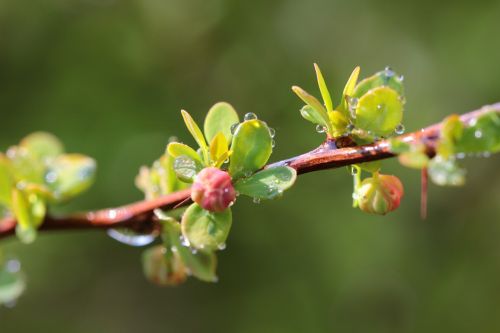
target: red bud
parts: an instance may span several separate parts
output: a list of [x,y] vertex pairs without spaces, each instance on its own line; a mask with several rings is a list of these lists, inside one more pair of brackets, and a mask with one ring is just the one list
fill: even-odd
[[396,176],[390,175],[382,175],[375,173],[374,176],[364,179],[360,186],[356,191],[360,209],[366,212],[383,215],[398,208],[402,197],[404,193],[403,186],[400,180]]
[[232,184],[230,175],[226,172],[214,167],[207,167],[198,173],[191,189],[191,196],[192,200],[208,211],[217,212],[221,212],[228,208],[236,198],[236,194]]

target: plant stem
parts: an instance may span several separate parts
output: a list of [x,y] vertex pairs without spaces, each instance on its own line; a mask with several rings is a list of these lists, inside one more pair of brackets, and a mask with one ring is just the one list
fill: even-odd
[[[137,231],[145,231],[154,229],[158,222],[153,219],[153,211],[158,208],[165,209],[171,209],[179,204],[188,205],[191,190],[187,189],[147,201],[141,201],[119,207],[57,217],[47,215],[39,230],[93,229],[103,229],[119,227],[127,227]],[[330,138],[317,148],[304,154],[285,160],[269,164],[265,168],[280,166],[289,166],[295,169],[300,174],[327,169],[332,169],[354,164],[389,158],[396,156],[390,151],[389,140],[382,140],[372,144],[355,147],[349,138],[330,139]],[[440,135],[441,122],[417,131],[397,137],[410,144],[421,143],[426,147],[426,154],[430,157],[435,156],[435,148]],[[465,124],[487,112],[500,112],[500,102],[462,115],[460,119]],[[0,239],[15,234],[16,220],[12,217],[8,217],[0,221]]]

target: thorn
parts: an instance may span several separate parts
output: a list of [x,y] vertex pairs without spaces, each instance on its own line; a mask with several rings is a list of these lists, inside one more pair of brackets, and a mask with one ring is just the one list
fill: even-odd
[[426,167],[424,167],[421,171],[421,207],[420,211],[421,219],[425,220],[427,216],[427,208],[428,188],[428,171]]

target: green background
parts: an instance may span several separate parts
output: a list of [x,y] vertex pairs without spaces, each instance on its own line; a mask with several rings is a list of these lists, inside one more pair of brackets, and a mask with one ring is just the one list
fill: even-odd
[[[318,61],[337,101],[343,84],[354,67],[360,65],[364,77],[389,65],[405,76],[407,95],[405,125],[410,131],[440,120],[447,114],[465,112],[500,100],[499,1],[383,1],[313,0],[309,1],[151,0],[0,0],[0,147],[1,151],[36,129],[50,131],[61,138],[70,152],[81,152],[97,158],[99,168],[96,184],[84,195],[58,211],[87,210],[119,205],[143,198],[133,183],[140,165],[149,164],[162,153],[170,135],[194,144],[181,120],[179,109],[187,109],[199,122],[212,104],[223,99],[232,103],[240,113],[254,112],[277,130],[274,161],[305,152],[323,141],[312,125],[302,120],[298,111],[302,104],[289,88],[295,83],[318,95],[312,64]],[[428,220],[419,219],[419,173],[398,166],[395,160],[386,162],[385,172],[399,174],[405,185],[405,197],[399,210],[385,217],[370,216],[350,207],[352,180],[344,168],[303,175],[283,199],[257,205],[242,197],[234,209],[234,222],[227,249],[219,254],[219,283],[209,285],[192,279],[179,288],[158,288],[144,281],[140,264],[141,249],[127,247],[96,231],[46,232],[32,246],[20,245],[13,239],[2,241],[5,251],[18,255],[28,276],[28,290],[13,309],[0,308],[0,332],[6,332],[481,332],[500,331],[500,157],[465,160],[469,170],[467,186],[457,189],[430,187]]]

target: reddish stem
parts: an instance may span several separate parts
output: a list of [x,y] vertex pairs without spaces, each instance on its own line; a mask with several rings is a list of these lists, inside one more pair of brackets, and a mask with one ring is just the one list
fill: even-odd
[[[88,229],[104,229],[118,227],[127,227],[136,230],[148,230],[154,226],[153,213],[156,208],[168,209],[189,203],[190,190],[187,189],[147,201],[141,201],[123,206],[84,213],[58,217],[47,215],[40,228],[41,230]],[[337,168],[349,165],[388,158],[395,156],[391,151],[387,140],[382,140],[370,145],[356,146],[350,146],[349,138],[340,138],[336,140],[329,138],[319,147],[307,153],[268,165],[264,168],[286,165],[296,169],[298,174],[327,169]],[[408,143],[422,143],[426,148],[427,155],[431,157],[435,155],[435,147],[439,138],[441,123],[437,123],[418,131],[399,136],[398,138]],[[491,111],[500,112],[500,102],[493,105],[474,111],[465,114],[460,117],[462,122],[467,123],[471,120]],[[15,219],[11,217],[0,220],[0,239],[14,234],[16,223]],[[427,204],[423,200],[422,205]]]

